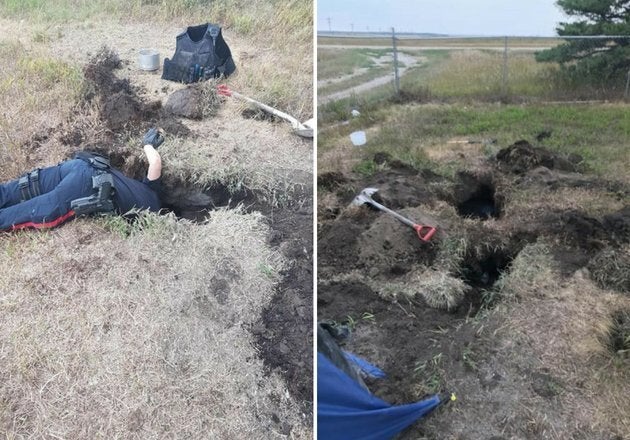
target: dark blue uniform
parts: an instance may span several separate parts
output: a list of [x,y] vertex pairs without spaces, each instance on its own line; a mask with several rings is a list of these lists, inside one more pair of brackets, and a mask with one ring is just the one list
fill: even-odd
[[[95,191],[92,186],[92,177],[97,171],[84,160],[74,159],[39,171],[39,185],[41,194],[22,203],[18,180],[11,181],[0,186],[0,230],[12,230],[28,228],[49,228],[57,226],[75,216],[70,206],[73,200],[92,195]],[[160,210],[160,179],[151,182],[146,179],[142,182],[127,177],[114,168],[109,170],[113,177],[115,190],[113,199],[117,214],[124,214],[133,208],[150,210],[156,212]]]

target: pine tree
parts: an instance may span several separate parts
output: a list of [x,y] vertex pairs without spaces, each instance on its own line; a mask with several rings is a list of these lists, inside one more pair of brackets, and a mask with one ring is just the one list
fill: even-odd
[[628,35],[628,38],[576,39],[571,39],[556,47],[537,53],[536,57],[538,61],[560,63],[564,69],[585,79],[596,78],[604,80],[625,75],[630,67],[630,0],[559,0],[555,3],[570,17],[576,17],[575,21],[559,24],[557,31],[559,36],[592,36],[599,35],[622,36]]

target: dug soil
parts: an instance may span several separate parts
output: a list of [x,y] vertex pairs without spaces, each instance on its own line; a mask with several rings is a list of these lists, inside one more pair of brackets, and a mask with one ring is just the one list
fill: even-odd
[[[312,307],[313,301],[312,264],[313,244],[312,235],[313,195],[311,174],[296,169],[291,181],[297,189],[275,194],[283,203],[272,202],[268,194],[261,190],[251,190],[244,186],[234,190],[228,182],[216,182],[211,185],[195,185],[169,174],[165,169],[162,201],[166,212],[173,212],[176,217],[202,223],[211,211],[221,208],[228,209],[236,208],[245,212],[259,212],[264,215],[273,232],[268,245],[285,256],[288,266],[283,272],[274,297],[266,309],[260,311],[260,321],[247,329],[254,335],[259,353],[267,370],[279,372],[285,379],[292,398],[300,405],[306,426],[311,424],[312,402]],[[95,151],[109,157],[114,167],[135,178],[142,179],[146,172],[146,163],[138,154],[137,140],[151,127],[158,126],[164,130],[167,138],[188,138],[204,140],[188,128],[183,119],[163,108],[161,99],[148,99],[142,95],[142,86],[118,77],[122,64],[117,54],[104,47],[82,68],[88,86],[79,109],[86,109],[96,103],[98,127],[86,125],[79,110],[76,117],[43,134],[35,134],[23,148],[30,153],[30,162],[35,163],[44,161],[49,153],[45,146],[51,143],[62,146],[64,156],[69,159],[75,152],[83,150]],[[291,427],[286,427],[282,431],[291,432]]]
[[[380,153],[373,160],[382,164],[378,173],[369,177],[328,172],[317,177],[320,192],[318,211],[318,320],[347,324],[353,332],[339,344],[386,371],[387,379],[367,381],[371,392],[393,404],[409,403],[438,392],[454,392],[459,400],[442,407],[401,434],[400,439],[532,439],[551,438],[600,439],[625,438],[619,426],[604,426],[583,418],[569,402],[586,399],[586,385],[567,384],[565,378],[534,355],[535,349],[514,330],[510,330],[509,304],[501,303],[501,289],[521,251],[531,245],[544,243],[550,250],[556,285],[568,285],[581,276],[622,299],[630,295],[630,287],[617,277],[598,276],[592,267],[599,255],[626,254],[630,240],[630,187],[622,182],[610,182],[576,172],[577,157],[564,157],[520,140],[480,166],[446,178],[429,170],[415,170]],[[431,274],[440,272],[463,282],[465,295],[454,308],[430,308],[419,287]],[[615,199],[617,204],[607,212],[594,214],[550,201],[555,193],[582,188]],[[354,206],[353,199],[366,187],[379,188],[373,199],[421,224],[437,227],[437,233],[428,241],[419,240],[414,231],[386,214],[365,205]],[[540,194],[540,204],[516,203],[518,194]],[[530,300],[516,297],[511,302]]]

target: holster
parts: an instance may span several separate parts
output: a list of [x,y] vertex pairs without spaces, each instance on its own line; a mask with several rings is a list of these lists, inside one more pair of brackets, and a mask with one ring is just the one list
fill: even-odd
[[92,214],[105,214],[114,213],[115,209],[113,199],[114,182],[111,174],[107,172],[102,172],[92,176],[92,188],[97,190],[96,194],[71,201],[71,208],[77,216]]

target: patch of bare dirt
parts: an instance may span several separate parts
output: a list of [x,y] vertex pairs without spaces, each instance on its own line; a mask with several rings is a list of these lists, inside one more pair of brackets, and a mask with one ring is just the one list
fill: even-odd
[[[582,388],[562,370],[574,361],[567,355],[561,367],[536,354],[540,340],[528,342],[530,328],[510,334],[511,322],[544,297],[548,314],[540,313],[538,326],[548,328],[548,337],[561,339],[567,335],[549,327],[556,306],[564,309],[561,290],[574,285],[584,276],[593,296],[583,302],[596,303],[599,294],[607,299],[590,321],[595,329],[623,299],[628,276],[619,276],[619,269],[628,263],[628,206],[596,215],[576,209],[560,209],[552,202],[534,210],[516,196],[523,191],[554,193],[581,181],[581,186],[606,195],[612,187],[627,203],[627,187],[619,182],[607,182],[576,172],[575,162],[519,141],[476,170],[463,170],[451,178],[388,163],[389,157],[378,158],[386,170],[368,178],[352,174],[330,173],[322,174],[318,226],[318,319],[345,322],[355,328],[344,348],[380,366],[388,375],[388,379],[367,381],[371,392],[395,404],[409,403],[436,392],[455,392],[460,400],[439,410],[400,435],[400,439],[432,438],[555,439],[567,438],[618,439],[623,425],[606,426],[599,423],[590,389],[597,380]],[[382,212],[350,204],[363,187],[377,187],[376,200],[419,223],[436,226],[439,232],[427,243],[418,239],[413,230]],[[464,288],[456,306],[446,309],[432,308],[420,290],[434,288],[437,294],[452,295],[460,293],[445,291],[445,278]],[[593,349],[600,357],[605,344],[596,343]],[[581,399],[591,402],[580,410],[574,404]],[[588,363],[577,362],[584,373],[589,369]],[[610,293],[599,293],[594,284]],[[598,366],[609,361],[599,357]],[[523,304],[517,313],[513,304]]]

